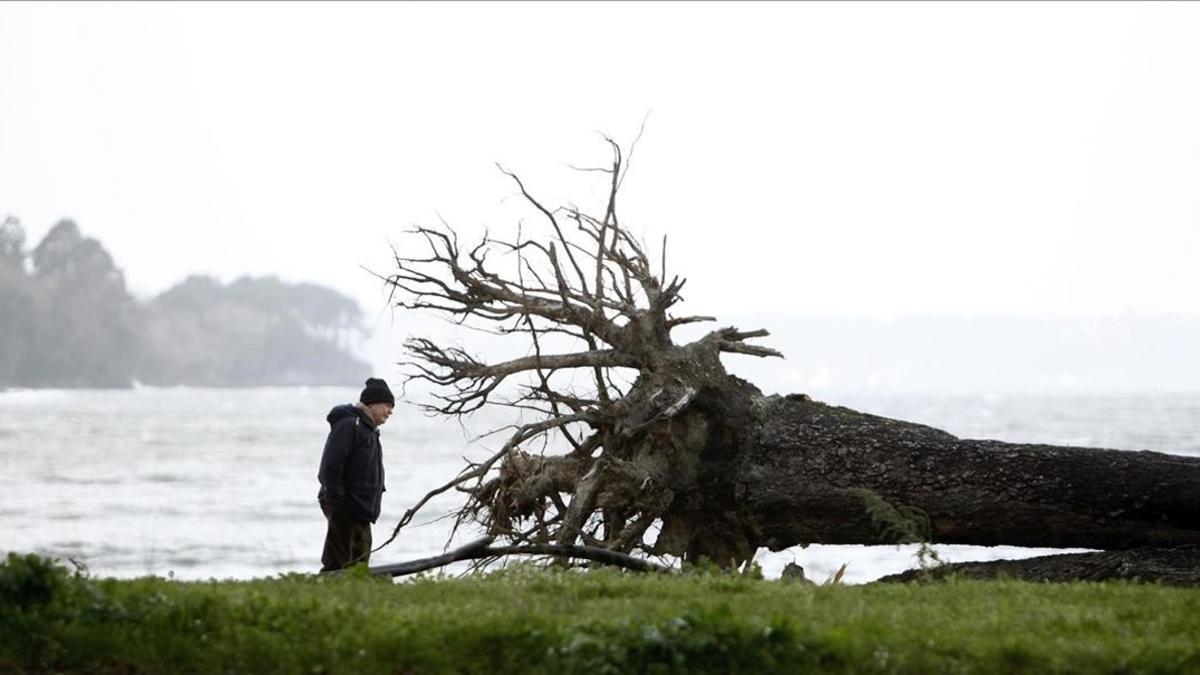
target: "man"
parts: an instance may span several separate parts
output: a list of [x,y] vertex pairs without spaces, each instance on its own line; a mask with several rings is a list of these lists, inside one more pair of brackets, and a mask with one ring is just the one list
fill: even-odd
[[367,562],[371,547],[371,526],[379,517],[384,481],[382,454],[378,428],[387,421],[394,409],[395,398],[383,379],[368,378],[357,403],[335,406],[326,417],[331,429],[324,448],[318,476],[321,485],[317,499],[327,520],[327,531],[322,558],[322,572],[346,568],[357,562]]

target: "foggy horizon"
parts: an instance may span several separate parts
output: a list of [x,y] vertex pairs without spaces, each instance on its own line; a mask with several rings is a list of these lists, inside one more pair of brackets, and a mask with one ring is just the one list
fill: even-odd
[[[1200,391],[1200,361],[1193,346],[1200,343],[1200,317],[1130,312],[1105,316],[948,314],[924,313],[883,317],[846,314],[801,314],[779,311],[717,316],[716,321],[679,329],[676,341],[695,340],[716,325],[733,325],[770,330],[765,342],[784,352],[783,364],[726,356],[727,367],[769,393],[888,394],[1153,394]],[[457,340],[456,332],[431,313],[394,310],[381,302],[378,314],[397,321],[388,326],[360,331],[364,308],[343,307],[358,338],[338,341],[338,351],[314,352],[319,343],[292,352],[296,365],[307,364],[311,374],[286,376],[298,383],[354,386],[365,374],[337,378],[335,369],[369,367],[372,372],[396,380],[402,373],[395,363],[403,357],[399,337],[441,334],[442,339]],[[211,363],[205,371],[185,365],[187,349],[160,342],[159,352],[176,352],[175,375],[167,375],[161,366],[133,377],[134,382],[153,385],[250,386],[284,384],[265,372],[250,379]],[[233,291],[235,284],[188,272],[179,282],[151,297],[133,297],[148,309],[188,287],[216,285],[202,294]],[[499,342],[479,339],[467,347],[492,359],[521,356]],[[275,276],[240,275],[237,285],[297,287],[311,282],[282,280]],[[237,361],[231,342],[228,348],[199,350],[218,360]],[[314,376],[313,359],[343,364]],[[288,307],[262,307],[260,311],[287,311]],[[233,370],[257,369],[251,364],[241,364]],[[158,318],[160,332],[166,327],[164,314]],[[126,272],[118,260],[111,261],[117,271]],[[213,305],[191,311],[220,311]],[[337,303],[358,302],[341,295]]]
[[[620,200],[624,225],[655,253],[666,236],[668,273],[688,278],[683,310],[739,324],[770,315],[771,344],[789,356],[782,370],[809,382],[831,363],[861,361],[838,331],[852,318],[888,345],[895,320],[1132,321],[1147,317],[1200,318],[1200,152],[1200,94],[1185,86],[1200,67],[1200,6],[1169,3],[966,4],[714,3],[430,5],[22,3],[0,5],[0,214],[18,217],[32,242],[65,216],[103,243],[124,273],[129,293],[145,301],[194,273],[216,278],[265,277],[322,285],[354,298],[373,337],[358,348],[377,373],[394,376],[404,336],[442,330],[437,320],[389,309],[382,284],[361,268],[390,273],[390,245],[411,246],[403,231],[444,218],[464,239],[513,233],[528,213],[495,163],[515,172],[545,202],[589,204],[601,198],[590,175],[569,168],[605,161],[604,132],[628,147],[642,130]],[[964,365],[995,358],[993,385],[1016,355],[961,346]],[[923,342],[908,340],[910,352],[875,370],[898,373],[922,358]],[[826,353],[813,354],[807,336],[789,337],[790,321],[814,327]],[[615,34],[626,46],[611,57],[586,47]],[[1119,371],[1135,372],[1140,362],[1134,346],[1121,346]],[[1192,373],[1193,355],[1175,351],[1178,381]],[[572,101],[576,88],[588,90],[587,106]]]
[[[888,321],[903,318],[999,318],[1032,319],[1066,318],[1077,319],[1167,317],[1200,318],[1200,306],[1194,312],[1186,308],[1166,309],[1146,308],[1136,305],[1087,311],[1053,310],[1032,308],[1010,309],[981,307],[955,311],[930,309],[872,312],[852,309],[844,311],[825,309],[795,312],[779,309],[766,310],[756,313],[789,315],[807,318],[856,318]],[[160,286],[134,286],[127,281],[131,275],[137,277],[138,273],[122,263],[122,256],[102,239],[100,241],[113,257],[117,267],[125,274],[129,293],[140,301],[149,300],[193,276],[211,277],[225,284],[244,278],[273,277],[287,283],[318,283],[314,277],[296,276],[271,271],[261,272],[250,269],[219,274],[208,272],[202,268],[177,272],[177,276],[166,281]],[[56,224],[63,221],[76,222],[85,236],[94,236],[85,223],[67,213],[44,227],[32,226],[17,213],[5,213],[0,215],[16,218],[25,231],[30,242],[40,239]],[[373,276],[372,272],[385,274],[393,270],[387,266],[368,271],[356,268],[361,275],[375,282],[379,289],[381,296],[375,304],[361,297],[355,299],[366,314],[376,311],[390,310],[386,300],[386,285]],[[706,311],[703,299],[684,303],[690,309],[702,312]],[[689,275],[686,270],[677,270],[683,278],[703,277],[707,275],[701,266],[697,273]],[[336,291],[345,292],[343,288],[331,285]],[[717,316],[718,323],[723,319]]]

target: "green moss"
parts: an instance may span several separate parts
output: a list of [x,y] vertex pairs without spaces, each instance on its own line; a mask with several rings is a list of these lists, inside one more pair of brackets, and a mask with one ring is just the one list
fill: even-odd
[[0,670],[172,672],[643,673],[948,672],[1076,672],[1081,673],[1200,672],[1200,590],[1125,584],[1046,584],[950,581],[938,584],[819,587],[712,574],[665,577],[605,571],[578,573],[522,567],[481,577],[449,579],[428,576],[397,583],[347,575],[338,579],[294,574],[270,580],[184,583],[156,578],[129,580],[90,579],[31,556],[11,556],[0,567]]

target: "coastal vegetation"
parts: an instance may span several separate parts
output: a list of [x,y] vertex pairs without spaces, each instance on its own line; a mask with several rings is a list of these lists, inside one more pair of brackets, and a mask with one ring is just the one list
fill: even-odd
[[228,284],[207,276],[194,275],[143,303],[127,290],[124,275],[100,241],[84,236],[76,223],[65,219],[56,224],[32,250],[26,250],[24,229],[16,219],[9,217],[0,227],[0,382],[1,387],[128,387],[135,381],[154,385],[228,386],[341,384],[362,380],[369,367],[348,351],[362,332],[362,311],[353,300],[328,288],[306,283],[288,283],[272,277],[239,279]]
[[933,673],[1175,673],[1200,671],[1200,590],[1125,582],[1049,584],[1009,581],[949,581],[933,583],[816,586],[787,580],[769,581],[711,570],[666,576],[620,572],[543,569],[520,565],[489,574],[457,578],[424,576],[397,583],[372,577],[362,569],[340,577],[299,575],[247,581],[182,582],[152,577],[128,580],[98,579],[43,558],[12,554],[0,566],[0,672],[35,672],[526,673]]

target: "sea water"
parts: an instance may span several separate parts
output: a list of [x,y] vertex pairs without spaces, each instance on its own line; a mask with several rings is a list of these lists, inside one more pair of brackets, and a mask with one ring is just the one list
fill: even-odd
[[[127,390],[48,390],[0,392],[0,552],[35,552],[84,565],[97,575],[123,577],[155,575],[186,579],[249,578],[318,570],[325,524],[316,500],[316,473],[328,425],[324,417],[332,406],[354,400],[356,388],[265,388],[245,389],[139,388]],[[1200,394],[1135,395],[971,396],[832,394],[816,397],[830,403],[938,427],[961,437],[1127,449],[1200,456]],[[479,459],[502,445],[502,435],[472,442],[481,433],[514,421],[506,411],[472,417],[464,424],[425,416],[413,407],[401,405],[382,431],[387,481],[382,513],[373,535],[380,544],[407,508],[463,468],[464,457]],[[762,550],[758,559],[768,577],[778,576],[785,563],[796,561],[818,582],[846,564],[845,581],[863,582],[915,566],[915,546],[813,546],[772,553]],[[395,542],[374,555],[372,563],[396,562],[441,553],[453,526],[448,517],[463,497],[453,492],[431,501]],[[1050,551],[1009,547],[937,546],[940,557],[948,562],[1039,555]],[[460,543],[480,534],[469,528],[455,539]]]

